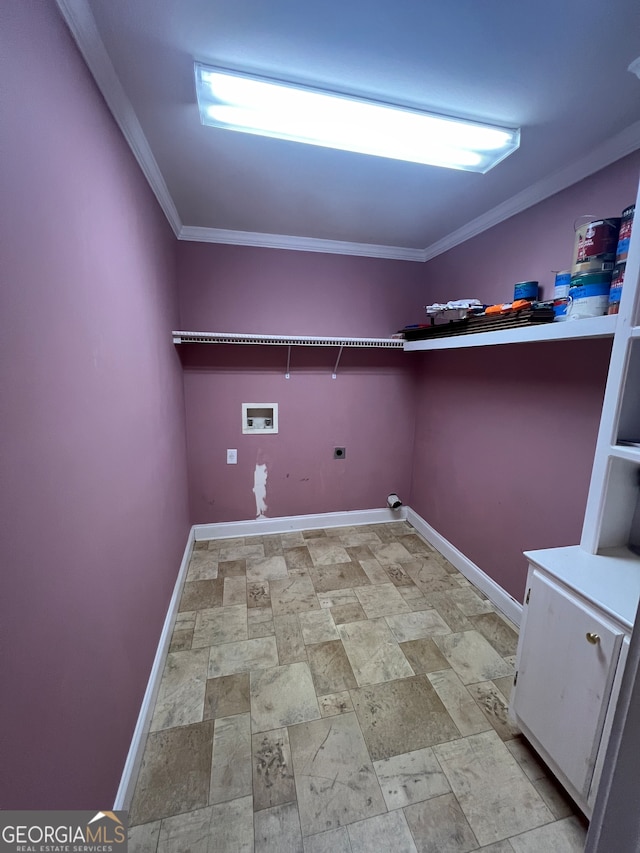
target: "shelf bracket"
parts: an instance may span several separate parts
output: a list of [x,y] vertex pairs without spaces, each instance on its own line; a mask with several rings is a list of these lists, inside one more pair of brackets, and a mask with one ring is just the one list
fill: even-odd
[[332,375],[332,379],[336,380],[337,376],[337,371],[338,367],[341,357],[343,349],[343,345],[341,345],[339,351],[338,355]]
[[289,345],[288,348],[287,360],[287,364],[285,376],[285,379],[288,380],[290,379],[290,363],[291,349],[291,345]]

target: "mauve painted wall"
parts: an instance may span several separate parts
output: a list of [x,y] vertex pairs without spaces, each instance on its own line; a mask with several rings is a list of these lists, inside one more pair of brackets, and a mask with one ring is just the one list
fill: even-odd
[[[413,438],[414,378],[402,351],[344,351],[335,381],[331,377],[337,349],[293,349],[290,380],[285,380],[286,349],[271,347],[209,347],[197,349],[186,346],[184,356],[191,513],[194,524],[255,518],[258,513],[253,488],[256,465],[267,464],[267,517],[376,508],[385,506],[387,495],[394,490],[407,501],[410,483]],[[243,435],[241,429],[241,404],[245,402],[279,403],[279,433],[274,435]],[[238,449],[238,465],[226,465],[226,448]],[[346,446],[346,459],[334,460],[332,450],[337,446]]]
[[580,537],[610,350],[610,341],[587,341],[528,344],[424,353],[417,412],[413,486],[409,503],[423,518],[520,602],[526,579],[526,564],[522,550],[577,544]]
[[536,280],[540,282],[543,298],[553,298],[554,270],[570,269],[574,248],[574,224],[578,217],[591,214],[596,218],[619,216],[623,209],[635,201],[640,173],[640,149],[595,174],[428,262],[425,268],[426,295],[429,301],[446,301],[453,298],[475,297],[489,304],[513,300],[514,284],[521,281]]
[[180,242],[178,249],[181,324],[183,329],[265,334],[387,337],[407,324],[422,322],[426,293],[425,264],[415,262],[274,249]]
[[[610,351],[609,340],[510,346],[423,354],[419,384],[413,485],[410,502],[415,510],[518,600],[522,599],[527,572],[522,550],[575,544],[580,538]],[[635,197],[640,168],[639,151],[426,264],[425,272],[430,300],[472,295],[488,302],[512,299],[514,282],[538,278],[549,296],[554,282],[550,270],[570,267],[573,255],[573,221],[584,212],[604,216],[618,215]]]
[[3,280],[0,291],[2,418],[2,463],[0,623],[3,631],[0,804],[4,809],[112,808],[189,528],[181,367],[169,335],[179,316],[175,288],[175,241],[139,169],[109,113],[52,2],[37,0],[4,0],[2,11],[2,69],[3,86],[1,227]]
[[[284,380],[287,352],[285,348],[216,346],[183,349],[192,520],[197,523],[245,519],[257,516],[252,482],[256,465],[267,463],[267,517],[383,507],[390,491],[397,491],[406,502],[409,493],[414,419],[414,366],[402,351],[344,350],[336,381],[331,376],[338,349],[292,349],[291,380]],[[194,244],[179,244],[179,271],[182,327],[186,329],[256,333],[364,336],[386,336],[423,315],[424,264],[280,250]],[[275,436],[241,435],[241,402],[278,402],[281,431]],[[226,448],[238,448],[238,466],[226,465]],[[333,447],[346,446],[346,460],[333,460]]]

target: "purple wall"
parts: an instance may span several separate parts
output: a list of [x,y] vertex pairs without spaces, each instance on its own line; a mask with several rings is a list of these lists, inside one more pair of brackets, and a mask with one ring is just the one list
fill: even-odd
[[[0,529],[3,577],[0,618],[3,633],[0,808],[104,808],[113,802],[188,531],[186,470],[190,476],[191,522],[254,517],[253,471],[257,462],[268,465],[267,502],[269,516],[377,507],[392,489],[514,595],[520,595],[525,573],[521,549],[576,542],[586,493],[609,348],[605,341],[409,356],[393,351],[345,351],[336,381],[330,379],[336,350],[294,350],[290,381],[283,379],[286,349],[185,346],[178,357],[170,340],[170,328],[294,334],[385,336],[407,323],[420,321],[425,301],[468,294],[471,280],[480,298],[508,299],[513,282],[529,277],[551,282],[549,270],[569,265],[574,217],[583,213],[616,214],[634,197],[640,158],[637,154],[427,264],[273,250],[177,243],[51,2],[7,0],[3,7],[1,63],[3,92],[1,213],[2,255],[0,383],[3,391]],[[278,436],[241,436],[240,402],[279,402],[281,428]],[[238,447],[239,465],[225,465],[225,448]],[[333,445],[347,446],[347,460],[332,460]],[[180,312],[175,294],[176,271],[180,282]],[[416,399],[419,423],[413,453]],[[189,452],[185,456],[185,398]]]
[[178,263],[180,290],[181,329],[265,334],[387,337],[407,324],[421,322],[424,315],[425,295],[425,267],[423,263],[275,249],[181,242],[178,249]]
[[611,345],[607,340],[527,344],[423,353],[417,415],[413,487],[410,499],[412,508],[514,597],[522,601],[527,568],[523,550],[576,544],[580,538]]
[[[407,501],[410,484],[413,435],[414,379],[403,351],[344,350],[336,380],[330,378],[337,355],[337,349],[293,349],[290,380],[284,378],[287,350],[279,347],[210,347],[185,352],[185,389],[192,519],[196,523],[256,518],[257,509],[253,490],[255,465],[267,464],[267,517],[376,508],[385,505],[387,495],[394,490]],[[241,431],[241,402],[277,402],[279,406],[279,433],[275,435],[243,435]],[[226,448],[238,449],[238,465],[226,465]],[[333,447],[344,446],[347,450],[345,460],[333,460]]]
[[[527,574],[522,550],[573,544],[579,541],[608,366],[610,341],[589,341],[475,349],[423,354],[419,384],[412,508],[515,597],[521,599]],[[617,215],[635,198],[640,167],[639,151],[426,264],[429,300],[471,295],[488,302],[510,300],[517,280],[539,279],[549,296],[553,283],[552,270],[570,267],[573,250],[573,221],[582,214]],[[459,458],[462,446],[469,458]]]
[[110,808],[114,800],[188,532],[182,373],[169,333],[179,317],[175,292],[175,241],[143,177],[52,4],[34,0],[8,0],[3,5],[1,72],[3,81],[0,323],[0,383],[2,388],[1,621],[3,634],[0,805],[3,809]]
[[425,269],[428,298],[430,302],[462,297],[476,297],[487,303],[512,301],[515,282],[534,280],[540,281],[543,298],[553,298],[554,270],[570,269],[572,263],[574,248],[574,223],[580,216],[592,214],[594,219],[620,215],[623,209],[635,201],[640,171],[640,150],[578,183],[428,262]]
[[[336,381],[331,376],[338,349],[292,349],[291,380],[285,380],[286,348],[222,346],[183,347],[191,509],[194,523],[247,519],[257,516],[252,482],[256,465],[267,463],[267,517],[383,507],[390,492],[396,490],[406,502],[409,493],[415,404],[413,366],[402,351],[344,350]],[[418,322],[423,313],[423,264],[290,251],[183,243],[178,247],[182,329],[252,333],[366,336],[387,336],[409,322]],[[241,402],[278,402],[281,429],[276,436],[241,435]],[[238,466],[226,465],[226,448],[238,448]],[[346,446],[346,460],[333,460],[333,446]]]

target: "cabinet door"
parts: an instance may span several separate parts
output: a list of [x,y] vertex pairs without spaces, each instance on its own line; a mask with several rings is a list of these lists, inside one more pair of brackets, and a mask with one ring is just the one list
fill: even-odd
[[526,621],[520,640],[518,671],[514,700],[514,712],[546,750],[577,791],[587,794],[601,734],[614,672],[623,634],[596,611],[535,570],[530,575]]
[[625,635],[622,644],[614,678],[612,684],[608,706],[604,722],[601,740],[596,758],[588,799],[589,806],[593,809],[601,776],[608,743],[612,728],[616,705],[619,697],[622,679],[629,649],[630,638]]

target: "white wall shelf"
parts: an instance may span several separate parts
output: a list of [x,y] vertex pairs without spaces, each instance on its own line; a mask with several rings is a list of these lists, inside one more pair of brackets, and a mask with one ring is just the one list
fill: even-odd
[[300,346],[331,347],[335,346],[344,347],[371,348],[389,348],[402,349],[405,342],[401,339],[389,338],[328,337],[302,336],[258,335],[211,332],[173,331],[173,344],[193,343],[202,344],[226,344]]
[[322,337],[311,336],[254,335],[212,332],[173,331],[173,344],[193,343],[198,344],[226,344],[286,346],[288,350],[285,379],[290,380],[291,352],[291,346],[316,347],[338,347],[338,355],[331,375],[334,381],[337,377],[337,371],[344,348],[371,348],[402,349],[404,344],[403,339],[391,338]]
[[[407,341],[395,338],[379,338],[300,336],[238,334],[215,332],[172,331],[174,344],[227,344],[332,347],[380,348],[403,349],[407,352],[547,341],[613,337],[616,327],[617,317],[613,315],[558,323],[540,324],[519,328],[469,334],[429,340]],[[640,336],[640,327],[636,330]]]
[[640,465],[640,447],[627,446],[618,444],[612,446],[610,452],[611,456],[635,463]]
[[404,347],[405,351],[419,351],[462,348],[508,344],[607,337],[613,337],[616,327],[617,315],[605,316],[571,321],[540,324],[518,328],[465,334],[443,338],[405,342]]

